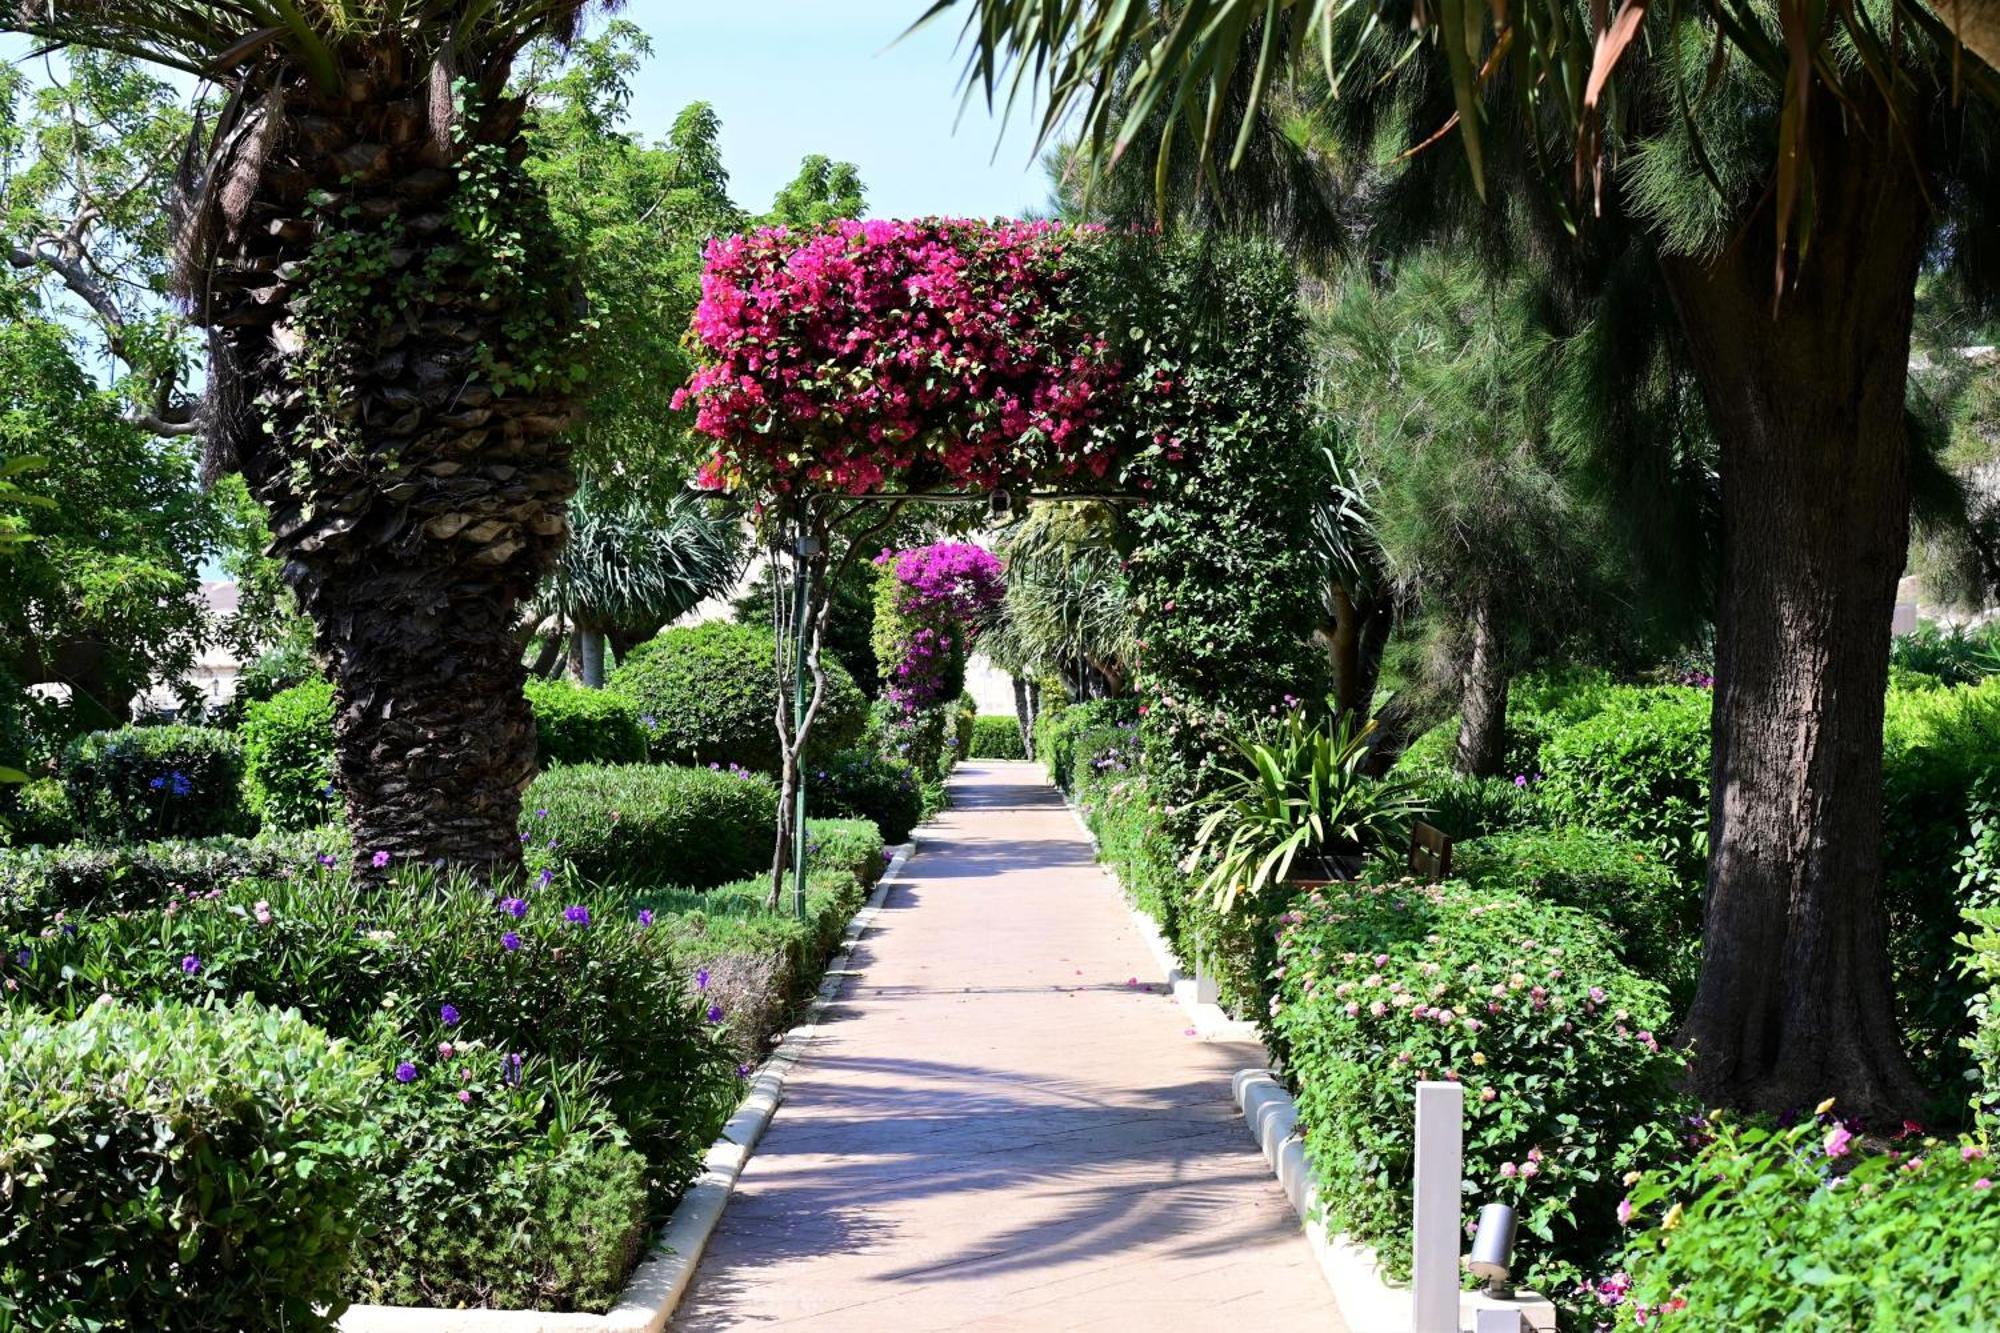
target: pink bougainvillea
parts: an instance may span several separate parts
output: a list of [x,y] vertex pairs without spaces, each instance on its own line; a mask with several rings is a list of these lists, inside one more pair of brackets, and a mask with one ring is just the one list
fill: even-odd
[[893,579],[887,587],[889,615],[878,619],[878,652],[883,658],[886,696],[905,717],[946,702],[963,687],[965,654],[986,618],[1001,604],[1005,594],[1004,566],[991,552],[968,542],[943,542],[895,553],[884,551],[877,561]]
[[928,221],[841,221],[810,229],[770,228],[711,242],[692,333],[705,361],[675,402],[694,407],[696,429],[719,442],[703,481],[782,494],[808,487],[860,494],[887,488],[992,488],[1036,478],[1104,477],[1115,459],[1095,424],[1109,409],[1120,381],[1107,344],[1081,317],[1073,294],[1076,272],[1066,255],[1078,233],[1053,223]]
[[1003,564],[993,553],[971,542],[941,542],[900,552],[894,558],[896,577],[903,587],[899,606],[905,614],[927,619],[943,614],[973,628],[1001,604],[1006,592]]

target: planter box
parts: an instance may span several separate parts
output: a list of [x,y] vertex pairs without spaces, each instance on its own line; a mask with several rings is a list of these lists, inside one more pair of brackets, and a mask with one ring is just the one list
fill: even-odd
[[605,1314],[355,1305],[339,1321],[340,1333],[656,1333],[664,1327],[686,1289],[736,1181],[777,1108],[786,1076],[811,1048],[823,1010],[836,999],[851,973],[841,965],[844,954],[868,927],[916,848],[914,841],[899,849],[865,904],[848,923],[805,1020],[787,1034],[777,1051],[761,1066],[751,1080],[750,1091],[708,1151],[703,1172],[685,1193],[656,1240],[656,1248],[636,1269],[617,1305]]

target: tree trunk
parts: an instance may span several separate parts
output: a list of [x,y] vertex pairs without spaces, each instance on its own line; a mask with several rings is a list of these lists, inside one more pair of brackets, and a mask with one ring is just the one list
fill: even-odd
[[1966,48],[1996,70],[2000,70],[2000,0],[1929,0],[1931,5]]
[[518,611],[559,556],[574,479],[570,466],[572,287],[539,189],[522,169],[521,101],[503,97],[504,61],[463,85],[465,116],[454,132],[432,130],[427,68],[406,71],[391,50],[374,71],[357,71],[334,93],[301,79],[242,104],[245,132],[267,114],[268,149],[236,154],[260,164],[252,177],[203,194],[212,212],[199,218],[219,236],[213,262],[185,279],[197,319],[211,331],[206,425],[211,469],[238,466],[269,513],[273,543],[337,689],[336,760],[360,874],[380,874],[375,862],[442,862],[497,876],[519,870],[519,795],[536,771],[536,726],[524,696]]
[[1461,718],[1454,759],[1455,771],[1465,776],[1490,777],[1499,773],[1504,756],[1506,711],[1510,680],[1494,620],[1495,614],[1490,600],[1483,600],[1472,616],[1472,651],[1463,679]]
[[1340,715],[1362,722],[1370,715],[1380,674],[1381,657],[1394,622],[1394,607],[1387,597],[1368,599],[1358,605],[1345,585],[1335,584],[1330,590],[1334,615],[1315,629],[1315,636],[1325,653],[1333,680],[1335,705]]
[[1017,724],[1022,740],[1025,758],[1032,760],[1034,756],[1034,745],[1033,732],[1035,719],[1029,691],[1029,684],[1022,675],[1016,673],[1011,676],[1016,713]]
[[1900,134],[1889,127],[1872,92],[1841,134],[1842,112],[1829,98],[1814,105],[1815,196],[1811,246],[1773,316],[1774,231],[1769,200],[1741,227],[1734,245],[1711,263],[1666,260],[1667,277],[1721,443],[1722,571],[1718,608],[1710,838],[1702,974],[1686,1032],[1693,1042],[1694,1084],[1706,1102],[1785,1112],[1836,1096],[1844,1112],[1892,1122],[1922,1101],[1895,1022],[1881,903],[1882,733],[1891,614],[1907,547],[1909,492],[1904,406],[1914,286],[1928,231],[1921,192]]
[[577,639],[578,679],[584,686],[594,689],[602,689],[605,683],[605,658],[606,642],[605,635],[601,630],[585,627],[578,630]]

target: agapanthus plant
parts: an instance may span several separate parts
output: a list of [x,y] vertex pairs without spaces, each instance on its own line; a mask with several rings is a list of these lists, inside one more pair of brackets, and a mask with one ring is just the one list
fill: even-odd
[[1083,316],[1069,250],[1078,233],[1056,223],[929,219],[914,221],[837,221],[814,229],[768,228],[711,242],[692,331],[706,362],[675,401],[694,408],[696,429],[720,442],[703,478],[719,486],[778,495],[809,489],[861,494],[884,489],[995,488],[1036,478],[1104,477],[1114,461],[1110,442],[1094,425],[1111,409],[1120,379],[1107,342]]

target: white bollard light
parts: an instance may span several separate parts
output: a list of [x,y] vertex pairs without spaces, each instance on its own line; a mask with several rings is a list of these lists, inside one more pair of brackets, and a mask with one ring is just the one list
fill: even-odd
[[1462,1181],[1463,1086],[1456,1082],[1419,1082],[1416,1095],[1413,1225],[1412,1333],[1455,1333],[1459,1331]]

